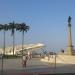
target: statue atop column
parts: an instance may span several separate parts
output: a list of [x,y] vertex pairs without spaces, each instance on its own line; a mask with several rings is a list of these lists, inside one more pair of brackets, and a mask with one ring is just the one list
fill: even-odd
[[71,17],[69,15],[68,20],[68,26],[71,26]]
[[68,54],[70,55],[74,54],[72,53],[73,51],[72,40],[71,27],[71,17],[69,15],[68,20]]

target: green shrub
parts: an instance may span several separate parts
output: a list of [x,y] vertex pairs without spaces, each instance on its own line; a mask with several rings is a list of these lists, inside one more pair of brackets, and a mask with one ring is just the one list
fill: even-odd
[[4,55],[3,57],[6,59],[16,58],[20,58],[22,56],[12,55]]

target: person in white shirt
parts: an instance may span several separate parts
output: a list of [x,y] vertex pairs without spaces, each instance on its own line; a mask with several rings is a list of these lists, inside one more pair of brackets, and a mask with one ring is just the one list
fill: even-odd
[[30,61],[31,57],[31,53],[32,52],[28,51],[28,58]]
[[23,58],[23,67],[26,67],[27,59],[28,61],[28,56],[26,55],[24,55]]

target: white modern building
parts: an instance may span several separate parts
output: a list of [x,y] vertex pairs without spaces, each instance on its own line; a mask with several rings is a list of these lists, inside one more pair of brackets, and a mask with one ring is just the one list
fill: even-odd
[[[41,43],[36,43],[38,44],[31,44],[25,45],[23,46],[24,48],[23,52],[24,51],[28,51],[26,52],[30,51],[33,51],[37,49],[39,49],[45,47],[45,45]],[[22,51],[22,45],[19,45],[15,46],[14,50],[14,54],[17,54],[21,52]],[[5,54],[8,55],[13,55],[13,48],[11,47],[6,47],[5,50]],[[4,49],[0,48],[0,54],[3,54],[3,50]]]

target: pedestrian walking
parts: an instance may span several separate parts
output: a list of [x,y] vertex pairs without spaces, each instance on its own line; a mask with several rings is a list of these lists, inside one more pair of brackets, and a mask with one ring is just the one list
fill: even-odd
[[27,59],[28,61],[28,56],[26,55],[24,55],[23,58],[23,67],[26,67]]

